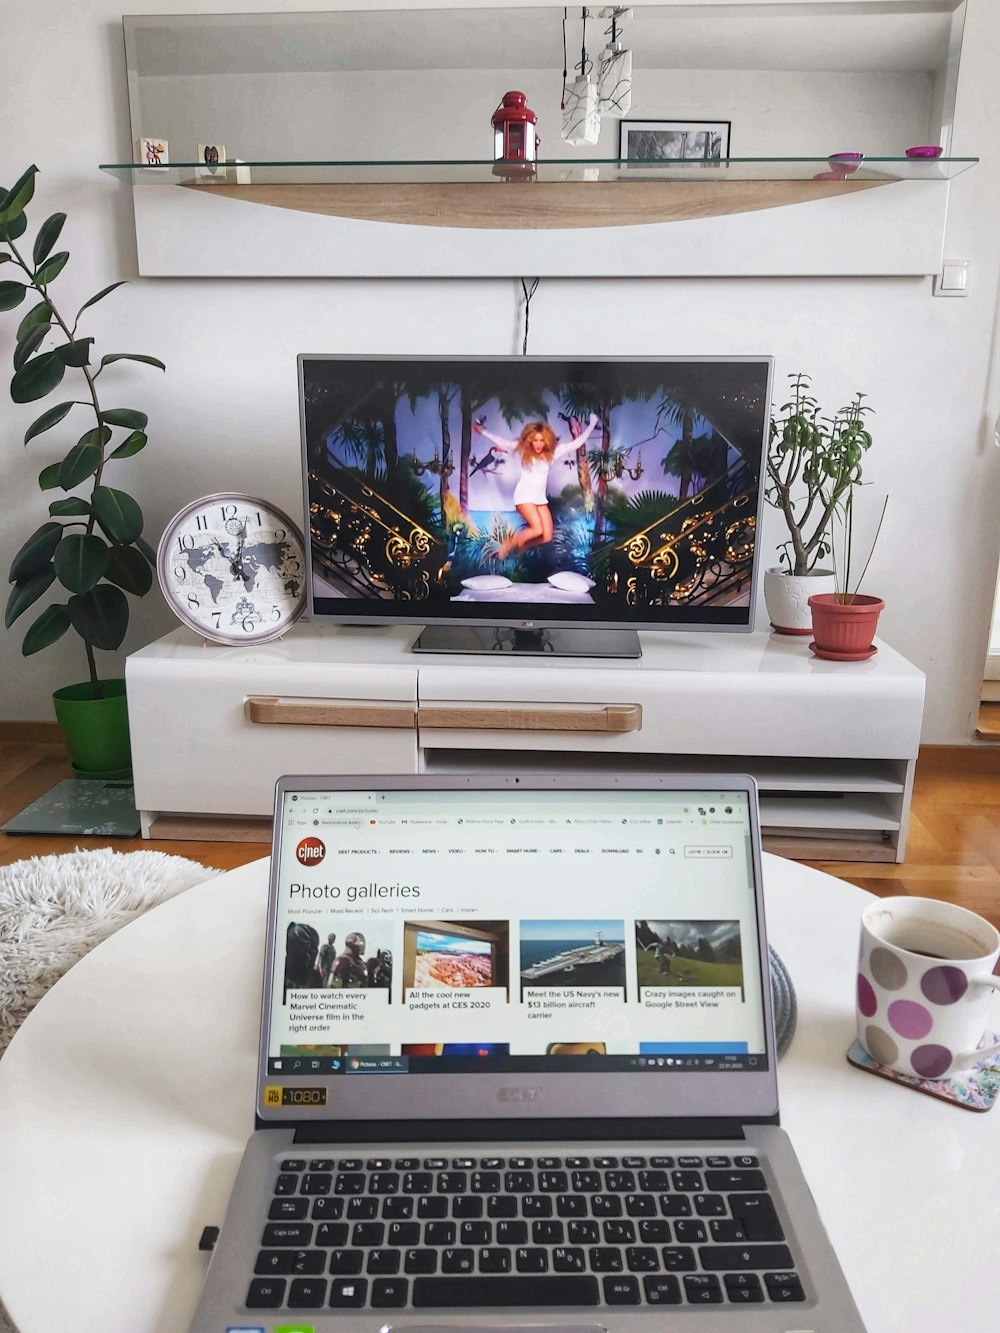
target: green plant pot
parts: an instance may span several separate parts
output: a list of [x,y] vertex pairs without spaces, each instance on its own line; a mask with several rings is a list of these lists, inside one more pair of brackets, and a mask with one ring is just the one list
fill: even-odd
[[131,771],[131,756],[124,679],[102,680],[105,698],[93,699],[89,681],[61,688],[53,694],[56,717],[67,743],[74,769],[78,776],[88,774],[127,773]]

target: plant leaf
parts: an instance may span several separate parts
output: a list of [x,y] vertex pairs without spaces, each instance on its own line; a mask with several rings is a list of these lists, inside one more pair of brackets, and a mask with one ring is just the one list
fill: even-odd
[[10,310],[18,306],[24,299],[27,289],[24,284],[14,281],[0,282],[0,311]]
[[66,366],[79,368],[89,364],[90,350],[94,341],[92,337],[71,341],[55,349]]
[[26,403],[43,397],[57,387],[65,374],[65,364],[55,352],[48,352],[31,359],[16,371],[11,381],[10,392],[12,400],[17,403]]
[[13,262],[13,256],[5,253],[0,253],[0,263]]
[[23,339],[16,345],[13,357],[13,363],[15,370],[19,369],[33,354],[50,331],[51,325],[39,324],[30,329]]
[[9,628],[21,614],[44,594],[54,581],[55,573],[51,563],[27,580],[18,581],[11,589],[5,613],[5,627]]
[[80,308],[77,314],[77,318],[87,308],[95,304],[118,287],[124,284],[125,280],[119,280],[105,288],[85,302]]
[[43,433],[59,422],[67,415],[73,404],[72,402],[65,402],[50,408],[32,423],[25,435],[24,440],[25,445],[33,438]]
[[113,542],[125,545],[130,544],[142,533],[143,517],[140,506],[125,492],[105,486],[96,486],[93,492],[92,499],[93,510],[102,529]]
[[75,516],[90,515],[92,511],[91,507],[86,501],[79,497],[70,497],[66,499],[54,501],[49,505],[49,513],[53,516]]
[[164,363],[156,358],[147,355],[135,354],[119,353],[102,356],[101,365],[102,370],[105,366],[122,359],[145,363],[153,366],[165,371],[166,368]]
[[68,250],[57,253],[47,260],[35,271],[34,282],[39,286],[44,287],[53,281],[65,266],[70,256]]
[[66,220],[66,213],[55,213],[44,222],[37,233],[33,248],[33,261],[36,266],[40,265],[50,253],[59,235]]
[[54,552],[62,537],[64,529],[60,523],[48,522],[38,528],[16,554],[11,565],[8,578],[12,582],[20,582],[32,577],[46,567],[51,560]]
[[61,603],[47,607],[29,629],[22,644],[22,655],[29,656],[43,649],[58,640],[66,631],[71,623],[67,607]]
[[150,565],[155,568],[156,564],[156,551],[142,536],[136,538],[133,544],[141,553]]
[[32,164],[15,183],[13,187],[0,198],[0,226],[6,226],[23,213],[26,206],[33,196],[34,188],[34,177],[38,170],[37,166]]
[[0,241],[12,241],[20,237],[27,230],[27,220],[23,212],[7,224],[0,224]]
[[141,551],[134,546],[113,546],[110,550],[108,567],[104,578],[126,591],[140,597],[148,592],[152,584],[152,569]]
[[42,491],[53,489],[59,486],[59,472],[61,467],[61,463],[55,463],[43,468],[39,475],[39,486]]
[[117,649],[124,638],[128,623],[129,609],[125,594],[118,588],[103,582],[85,593],[72,597],[68,604],[69,619],[77,633],[87,642],[100,649],[109,650]]
[[19,342],[31,328],[39,324],[49,324],[52,317],[52,309],[49,303],[43,300],[25,314],[16,332],[16,338]]
[[147,444],[147,435],[140,431],[134,431],[109,455],[109,459],[127,458],[137,453]]
[[101,461],[102,450],[99,444],[87,442],[86,438],[71,449],[59,466],[58,477],[58,484],[65,491],[71,490],[97,471]]
[[110,425],[117,425],[127,427],[131,430],[143,431],[148,423],[147,415],[139,411],[125,408],[121,409],[112,409],[101,413],[101,420]]
[[53,561],[56,574],[62,584],[71,592],[83,594],[93,588],[103,576],[109,561],[108,545],[99,537],[92,534],[70,534],[63,537],[55,550]]

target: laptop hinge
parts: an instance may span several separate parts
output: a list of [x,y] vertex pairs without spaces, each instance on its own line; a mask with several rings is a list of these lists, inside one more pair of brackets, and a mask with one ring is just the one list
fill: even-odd
[[[743,1120],[714,1118],[646,1118],[602,1120],[590,1119],[572,1119],[535,1121],[492,1119],[488,1120],[382,1121],[339,1122],[333,1121],[314,1121],[294,1126],[296,1143],[460,1142],[585,1140],[602,1142],[638,1140],[739,1140],[744,1138],[744,1126],[750,1123],[777,1123],[777,1117],[762,1117]],[[258,1120],[258,1128],[278,1127],[275,1122]],[[287,1122],[281,1128],[292,1128]]]

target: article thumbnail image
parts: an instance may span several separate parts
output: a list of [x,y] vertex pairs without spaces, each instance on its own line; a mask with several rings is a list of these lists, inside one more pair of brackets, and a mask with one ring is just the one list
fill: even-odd
[[507,987],[509,978],[509,926],[507,922],[474,920],[469,922],[453,921],[412,921],[404,923],[403,966],[403,992],[413,989]]
[[290,988],[383,989],[391,994],[393,963],[390,922],[355,922],[339,919],[327,930],[318,929],[310,923],[290,922],[287,928],[284,973],[285,991]]
[[525,920],[520,923],[520,975],[522,987],[626,987],[624,920],[575,919],[571,920]]
[[510,1049],[509,1044],[492,1042],[476,1042],[444,1043],[402,1043],[401,1050],[402,1055],[423,1056],[441,1056],[485,1058],[503,1056],[508,1056]]
[[734,920],[676,920],[654,921],[638,920],[635,924],[638,981],[640,987],[696,987],[700,988],[743,987],[743,968],[739,922]]

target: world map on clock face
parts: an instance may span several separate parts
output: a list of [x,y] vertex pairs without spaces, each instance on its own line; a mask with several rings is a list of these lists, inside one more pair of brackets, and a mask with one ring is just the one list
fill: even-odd
[[165,593],[182,619],[211,638],[234,642],[272,637],[297,617],[304,600],[304,554],[298,533],[288,521],[265,510],[226,504],[187,513],[165,536],[167,561]]

